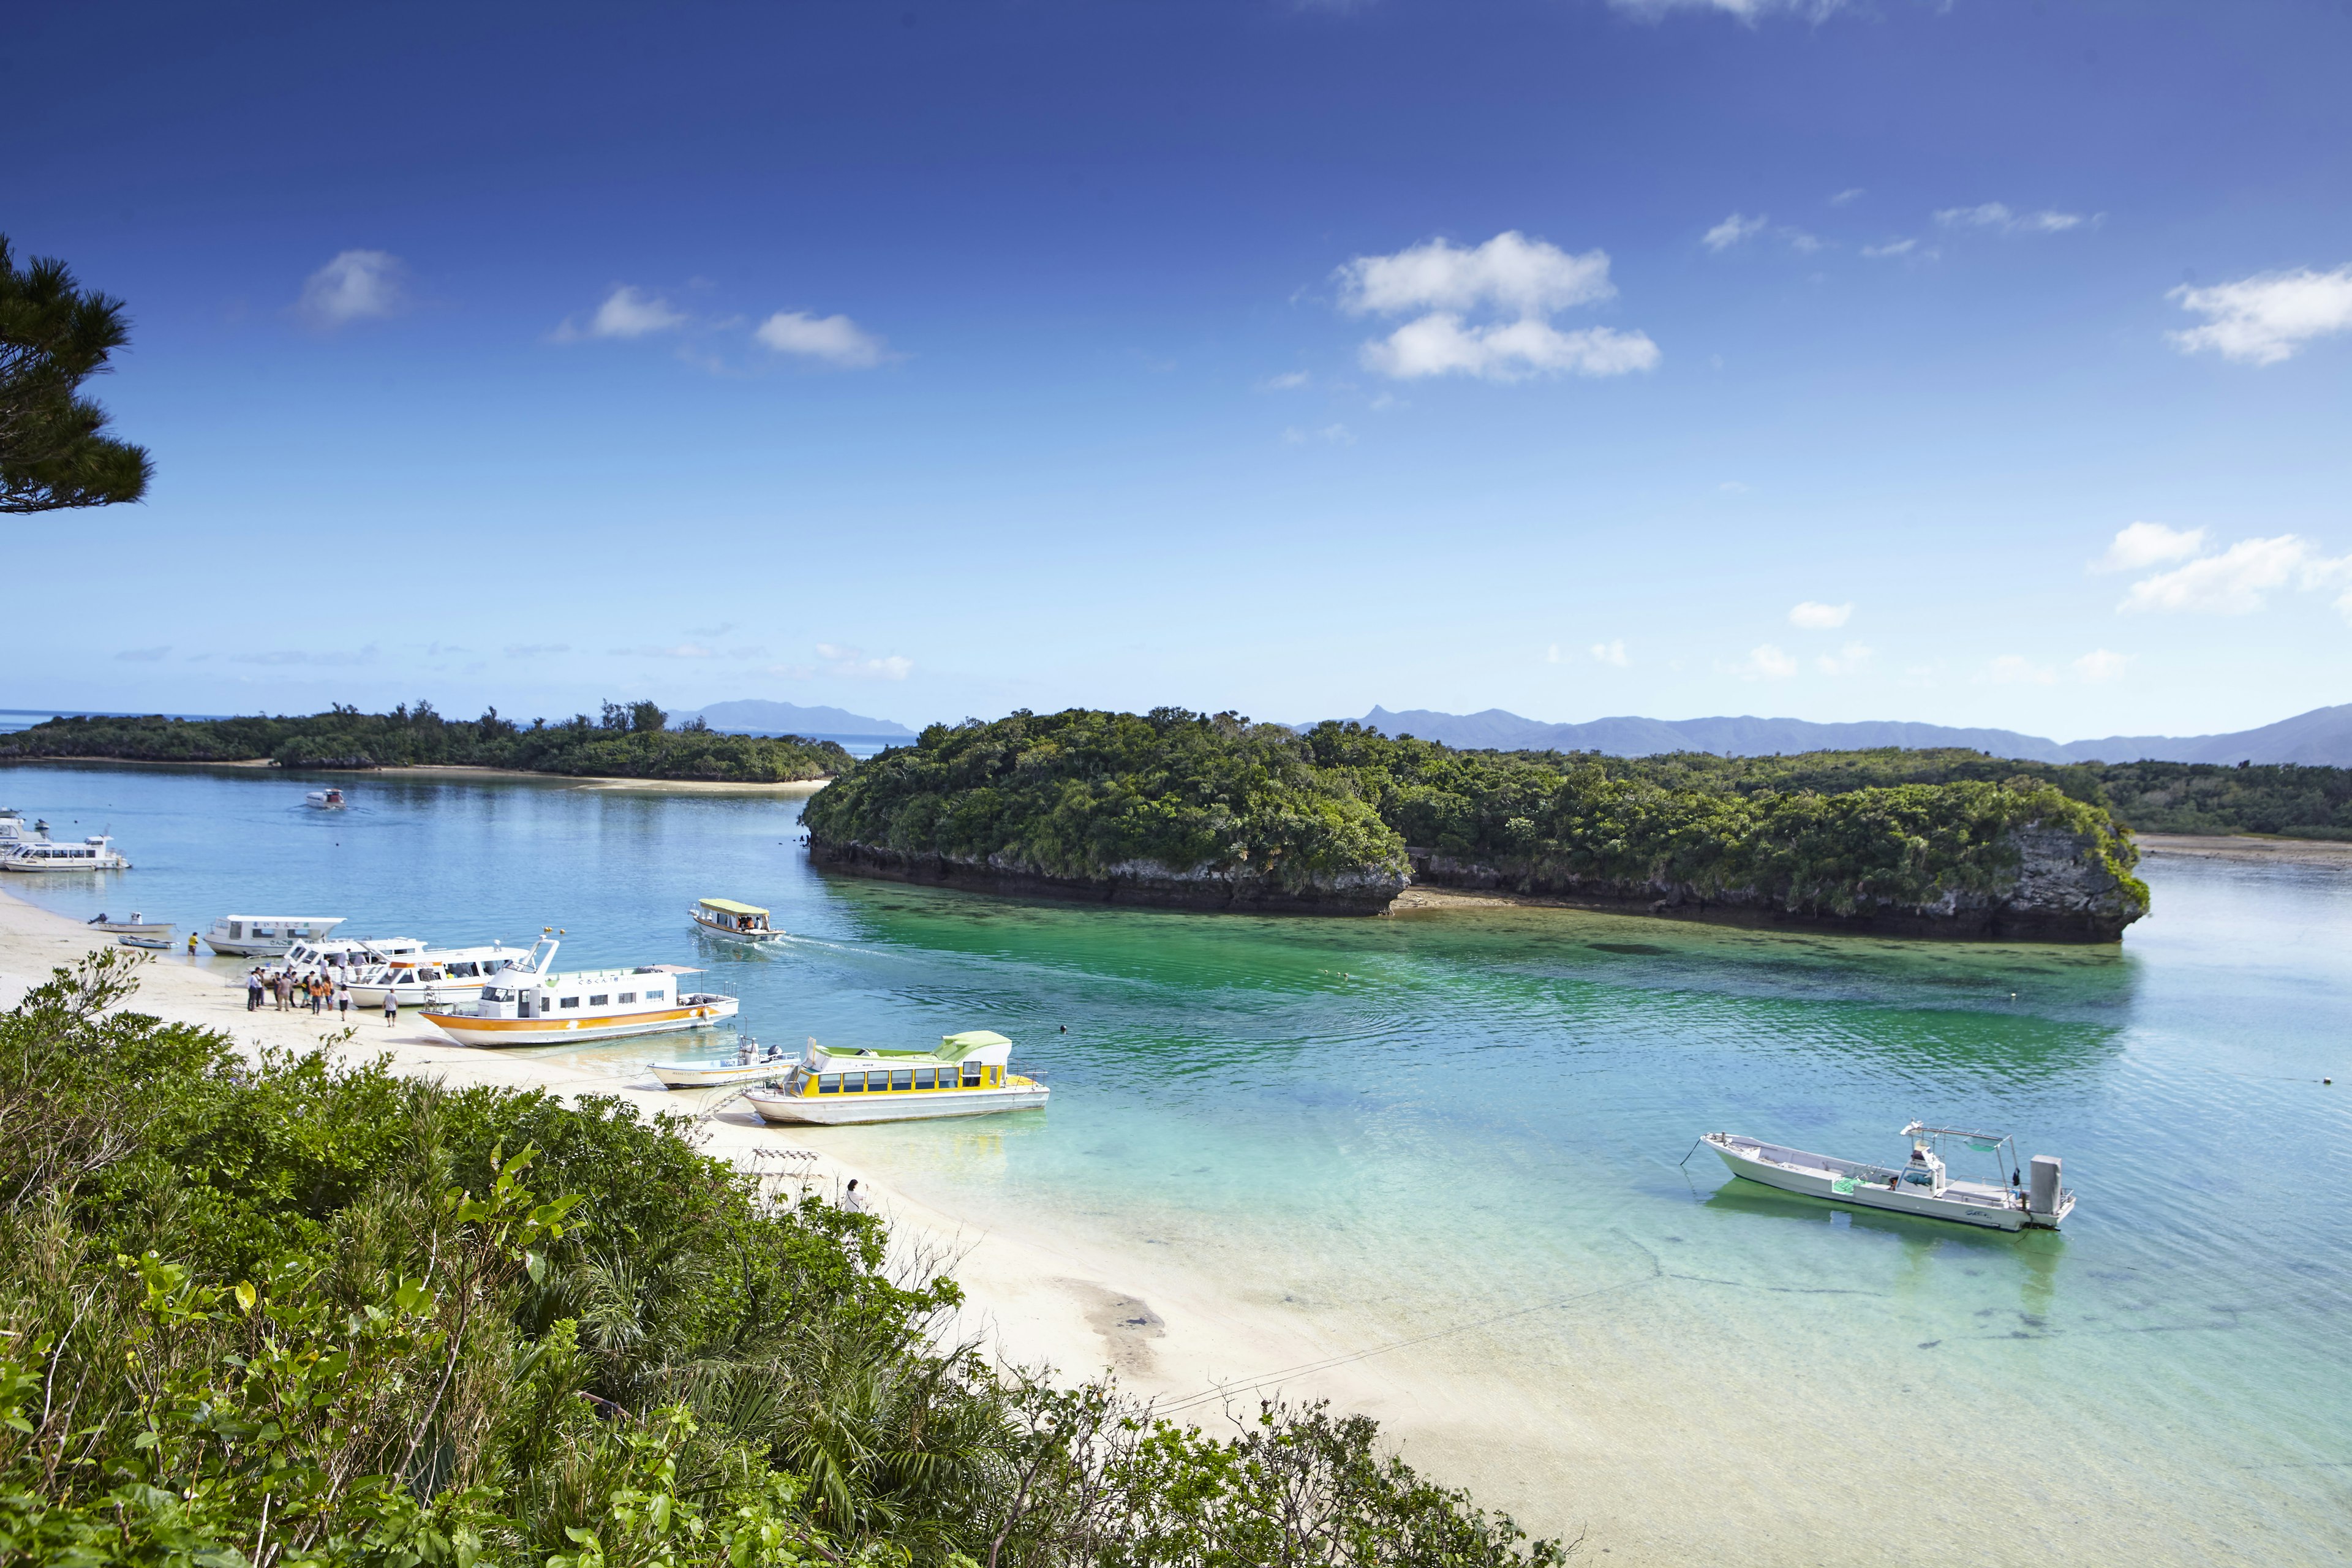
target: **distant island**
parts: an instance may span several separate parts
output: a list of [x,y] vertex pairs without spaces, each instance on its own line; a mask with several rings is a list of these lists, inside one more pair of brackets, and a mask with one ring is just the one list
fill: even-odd
[[917,731],[894,721],[858,715],[831,706],[807,706],[761,700],[737,700],[711,704],[695,712],[674,715],[677,722],[687,723],[698,719],[710,729],[723,732],[865,739],[913,740]]
[[268,762],[290,769],[372,769],[432,765],[480,766],[565,775],[731,783],[782,783],[830,778],[851,765],[849,752],[832,741],[719,733],[697,719],[675,729],[655,703],[604,704],[601,715],[517,723],[489,710],[476,721],[445,719],[425,701],[384,714],[364,714],[343,705],[316,715],[220,719],[61,717],[0,737],[0,760],[78,759],[191,763]]
[[2158,761],[2232,764],[2242,762],[2341,767],[2352,764],[2352,704],[2317,709],[2269,725],[2241,731],[2188,737],[2116,736],[2063,743],[2005,730],[1960,728],[1896,721],[1822,723],[1785,718],[1715,717],[1679,721],[1616,716],[1576,724],[1533,721],[1497,708],[1465,715],[1423,710],[1391,712],[1377,705],[1358,722],[1391,736],[1408,735],[1467,749],[1587,751],[1626,757],[1690,751],[1744,755],[1889,747],[1920,749],[1967,748],[1998,756],[2049,763]]
[[2090,770],[2035,769],[1970,752],[1876,751],[1741,760],[1691,754],[1639,762],[1582,754],[1473,752],[1334,721],[1307,730],[1164,708],[1144,715],[1083,710],[926,728],[916,743],[859,764],[810,801],[803,816],[816,864],[843,872],[1000,890],[1242,910],[1379,913],[1412,883],[1500,889],[1598,908],[1742,921],[1787,921],[1896,933],[2083,942],[2111,942],[2148,909],[2133,845]]

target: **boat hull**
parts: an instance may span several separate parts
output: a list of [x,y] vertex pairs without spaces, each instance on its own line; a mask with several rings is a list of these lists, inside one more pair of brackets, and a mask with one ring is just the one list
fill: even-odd
[[1051,1091],[1045,1085],[1032,1084],[998,1088],[923,1092],[814,1096],[747,1093],[743,1100],[768,1123],[782,1125],[845,1125],[965,1117],[1045,1108]]
[[795,1064],[789,1059],[747,1065],[673,1063],[655,1064],[650,1070],[667,1089],[691,1089],[761,1082],[780,1078],[792,1071]]
[[482,1019],[425,1008],[422,1016],[435,1027],[460,1044],[480,1047],[512,1047],[556,1044],[581,1044],[645,1035],[709,1027],[738,1014],[740,1002],[730,997],[674,1008],[619,1016],[594,1016],[583,1018]]
[[119,945],[152,951],[169,951],[174,944],[170,936],[147,936],[132,934],[121,934],[117,937]]
[[703,934],[715,938],[730,941],[755,943],[773,942],[784,940],[789,933],[780,930],[765,929],[748,931],[729,929],[689,916],[693,925]]
[[1836,1190],[1843,1175],[1836,1171],[1794,1169],[1738,1147],[1714,1142],[1711,1134],[1708,1142],[1733,1175],[1779,1190],[1849,1206],[1959,1223],[1977,1228],[2016,1233],[2031,1224],[2054,1228],[2064,1214],[2054,1216],[2030,1215],[2023,1208],[1968,1202],[1937,1195],[1906,1184],[1889,1189],[1885,1184],[1849,1180],[1847,1192]]

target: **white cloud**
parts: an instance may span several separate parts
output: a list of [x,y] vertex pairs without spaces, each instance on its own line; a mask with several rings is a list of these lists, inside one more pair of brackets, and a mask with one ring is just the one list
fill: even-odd
[[2058,233],[2099,221],[2096,217],[2046,209],[2029,213],[2018,213],[2000,202],[1990,202],[1969,207],[1958,207],[1939,210],[1933,214],[1936,223],[1949,228],[1981,228],[2004,233]]
[[568,319],[555,330],[559,341],[570,341],[581,338],[633,339],[685,326],[689,317],[673,308],[664,298],[649,295],[633,286],[616,286],[582,327]]
[[1807,600],[1793,606],[1787,616],[1790,625],[1802,628],[1816,630],[1834,629],[1845,626],[1855,606],[1850,602],[1835,605]]
[[1440,237],[1391,255],[1356,258],[1337,270],[1342,288],[1341,307],[1352,314],[1398,314],[1418,310],[1462,312],[1487,305],[1531,318],[1613,296],[1608,255],[1598,249],[1577,256],[1515,231],[1505,231],[1475,248],[1457,248]]
[[2047,667],[2035,665],[2024,657],[2017,655],[2002,655],[1991,660],[1987,673],[1995,683],[2053,684],[2056,679],[2054,671]]
[[1314,439],[1335,445],[1354,445],[1357,437],[1342,424],[1335,423],[1312,430],[1292,426],[1283,431],[1283,439],[1286,445],[1304,445]]
[[347,667],[373,664],[379,654],[376,645],[371,644],[354,651],[332,650],[326,651],[275,650],[230,655],[231,661],[272,666],[305,665],[327,667]]
[[1875,650],[1857,642],[1847,642],[1836,656],[1824,655],[1817,657],[1815,663],[1822,673],[1832,676],[1847,676],[1860,673],[1867,668],[1874,658]]
[[1774,644],[1765,643],[1753,649],[1739,662],[1727,668],[1729,672],[1745,679],[1784,679],[1793,676],[1798,670],[1798,661]]
[[1852,187],[1841,191],[1828,198],[1829,205],[1832,206],[1843,207],[1857,200],[1867,193],[1862,187]]
[[2207,288],[2179,287],[2167,294],[2186,310],[2210,318],[2205,325],[2167,334],[2186,353],[2210,349],[2228,359],[2258,365],[2276,363],[2292,357],[2307,341],[2352,329],[2352,264],[2324,274],[2305,268],[2291,272],[2266,273]]
[[753,331],[755,340],[776,352],[820,360],[842,368],[867,368],[880,363],[887,353],[884,342],[862,330],[843,313],[817,319],[803,312],[775,312]]
[[1260,384],[1261,390],[1275,391],[1293,390],[1307,385],[1311,377],[1307,372],[1295,371],[1272,376]]
[[[1878,245],[1862,247],[1862,255],[1868,258],[1897,258],[1909,256],[1918,249],[1918,240],[1915,237],[1906,237]],[[1931,250],[1920,254],[1930,258],[1937,253]]]
[[139,662],[153,662],[163,660],[170,651],[170,645],[161,645],[153,647],[126,649],[116,652],[112,657],[118,660]]
[[2132,657],[2100,648],[2074,659],[2072,667],[2079,679],[2090,682],[2100,682],[2118,679],[2125,674]]
[[828,662],[825,671],[839,678],[904,680],[914,667],[911,660],[900,656],[869,658],[858,647],[820,643],[815,651]]
[[2352,574],[2352,557],[2334,561],[2317,554],[2306,540],[2291,534],[2241,541],[2218,555],[2201,558],[2133,584],[2119,610],[2246,614],[2263,608],[2265,594],[2294,581],[2306,589],[2342,581]]
[[354,321],[394,314],[403,303],[401,282],[404,268],[399,258],[382,250],[349,249],[339,253],[307,279],[296,309],[318,327],[331,329]]
[[2118,531],[2104,556],[2092,563],[2092,570],[2105,572],[2133,571],[2199,554],[2205,546],[2207,532],[2203,528],[2178,531],[2158,522],[2136,521]]
[[1589,376],[1609,376],[1653,368],[1662,356],[1643,331],[1621,332],[1608,328],[1586,328],[1564,332],[1538,319],[1470,328],[1455,314],[1437,311],[1401,326],[1385,340],[1364,344],[1360,358],[1367,368],[1401,379],[1457,373],[1499,381],[1516,381],[1537,374],[1565,371]]
[[1740,243],[1763,230],[1769,220],[1768,216],[1760,214],[1753,217],[1745,217],[1735,211],[1724,220],[1706,232],[1701,240],[1711,251],[1720,252]]
[[631,657],[684,658],[706,658],[716,657],[714,649],[696,644],[689,643],[672,647],[646,646],[611,648],[607,651],[614,657]]
[[531,658],[563,654],[572,651],[569,644],[509,644],[502,650],[505,656],[510,658]]
[[1633,14],[1643,19],[1655,21],[1673,12],[1693,10],[1720,13],[1753,24],[1768,15],[1782,12],[1818,23],[1845,8],[1851,0],[1609,0],[1613,8]]
[[1591,645],[1591,655],[1597,662],[1618,668],[1629,667],[1631,661],[1622,639],[1614,639],[1609,642]]
[[1550,644],[1548,648],[1546,662],[1556,665],[1562,662],[1560,654],[1559,644]]

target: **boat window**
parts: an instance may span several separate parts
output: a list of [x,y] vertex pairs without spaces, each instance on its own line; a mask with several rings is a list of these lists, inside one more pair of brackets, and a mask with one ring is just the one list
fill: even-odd
[[817,1090],[820,1094],[839,1093],[842,1087],[842,1075],[837,1073],[821,1074],[818,1079]]
[[934,1069],[928,1068],[915,1070],[914,1089],[925,1090],[931,1089],[934,1086]]
[[859,1071],[842,1075],[842,1086],[845,1092],[856,1093],[864,1092],[866,1086],[865,1075]]
[[509,989],[495,987],[485,987],[482,994],[483,1000],[495,1003],[503,1003],[514,1000],[514,993]]
[[979,1087],[982,1080],[983,1069],[978,1064],[967,1063],[962,1066],[961,1084],[967,1088]]
[[599,994],[589,996],[588,1001],[591,1006],[603,1006],[610,1005],[610,994]]
[[564,1008],[577,1008],[580,1005],[581,998],[575,995],[564,997],[560,1000],[558,1006]]
[[647,1001],[660,1001],[666,999],[667,992],[655,990],[645,993],[645,996]]
[[914,1086],[914,1069],[898,1069],[891,1073],[891,1088],[895,1090],[910,1090]]
[[447,973],[452,978],[475,978],[479,973],[477,964],[467,963],[452,963],[447,966]]
[[619,1003],[625,1005],[635,1004],[638,995],[635,993],[619,993],[618,997]]

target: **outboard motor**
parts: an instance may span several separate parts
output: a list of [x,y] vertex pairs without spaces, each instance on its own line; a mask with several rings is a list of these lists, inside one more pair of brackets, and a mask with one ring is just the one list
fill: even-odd
[[2031,1160],[2031,1181],[2028,1208],[2030,1213],[2046,1216],[2055,1214],[2060,1199],[2063,1162],[2058,1156],[2035,1155]]

